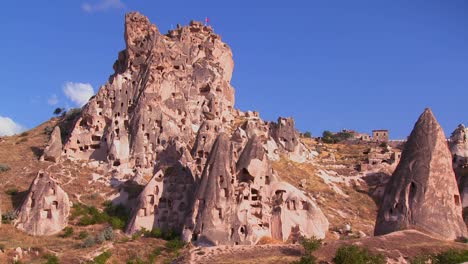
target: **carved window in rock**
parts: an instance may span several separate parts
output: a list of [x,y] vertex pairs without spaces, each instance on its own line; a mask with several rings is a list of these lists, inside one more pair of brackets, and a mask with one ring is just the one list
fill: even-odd
[[155,202],[155,195],[147,195],[147,202],[151,204],[152,206]]
[[224,177],[225,176],[221,175],[219,177],[219,185],[222,185],[224,182]]
[[239,178],[240,182],[250,182],[248,181],[254,182],[254,177],[250,174],[246,168],[242,168],[241,173],[240,171],[240,176]]
[[[160,187],[156,186],[154,188],[154,193],[155,195],[159,195],[159,188]],[[159,178],[161,178],[161,175],[159,175]]]
[[220,208],[216,208],[217,213],[217,217],[220,219],[223,219],[222,209]]
[[53,201],[52,204],[53,208],[58,209],[58,201]]
[[41,211],[41,218],[43,218],[46,219],[44,218],[51,219],[52,217],[52,213],[51,209],[45,209]]
[[259,194],[258,190],[257,190],[253,188],[251,188],[251,200],[254,201],[260,200],[259,198]]
[[309,204],[305,201],[301,201],[302,207],[302,209],[308,211],[309,209]]
[[269,185],[270,183],[270,176],[266,175],[268,176],[265,176],[265,184]]
[[454,195],[454,201],[456,206],[459,206],[460,204],[460,196],[458,195]]
[[33,198],[31,198],[31,207],[32,209],[35,205],[35,199]]
[[203,154],[203,150],[199,150],[197,153],[197,155],[201,158],[202,158],[204,153]]
[[244,236],[242,237],[247,237],[247,227],[244,225],[240,227],[239,230],[239,235]]

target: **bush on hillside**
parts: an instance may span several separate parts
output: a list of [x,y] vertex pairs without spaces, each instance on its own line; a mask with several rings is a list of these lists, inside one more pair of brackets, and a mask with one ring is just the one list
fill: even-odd
[[337,251],[333,260],[335,264],[386,264],[386,258],[381,254],[373,254],[366,248],[364,248],[354,245],[345,246],[347,245],[339,247]]

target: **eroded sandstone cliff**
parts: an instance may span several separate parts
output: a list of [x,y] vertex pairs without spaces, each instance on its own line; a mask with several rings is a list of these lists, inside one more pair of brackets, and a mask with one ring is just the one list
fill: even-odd
[[375,229],[375,234],[380,235],[404,229],[416,229],[442,239],[452,240],[467,236],[467,230],[462,218],[462,209],[460,197],[454,172],[452,168],[452,159],[444,133],[430,109],[426,109],[416,123],[403,151],[400,162],[386,187],[383,201],[378,214]]
[[106,163],[113,176],[120,180],[126,180],[126,175],[131,174],[134,182],[146,185],[133,208],[127,232],[132,233],[143,228],[149,230],[156,228],[167,230],[171,229],[183,233],[185,240],[195,240],[211,244],[255,244],[262,236],[273,237],[280,240],[296,239],[301,235],[323,237],[328,229],[328,221],[312,199],[291,185],[281,182],[271,167],[270,160],[279,159],[280,154],[299,162],[310,160],[311,153],[300,141],[292,118],[279,118],[277,123],[263,121],[256,112],[244,112],[234,109],[234,90],[230,83],[234,64],[231,50],[211,28],[198,22],[192,22],[187,26],[180,26],[164,35],[140,13],[129,13],[125,19],[125,35],[126,49],[120,52],[114,67],[115,72],[84,108],[63,148],[62,158],[87,161],[97,160]]

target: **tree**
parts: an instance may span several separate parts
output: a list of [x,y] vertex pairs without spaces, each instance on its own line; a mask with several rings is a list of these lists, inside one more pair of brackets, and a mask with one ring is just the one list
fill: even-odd
[[63,108],[56,108],[53,113],[55,115],[59,115],[66,110]]
[[306,138],[311,138],[312,136],[311,132],[309,131],[307,131],[302,135]]
[[331,131],[325,130],[326,131],[323,131],[322,136],[322,140],[325,144],[326,143],[332,144],[337,142],[336,141],[334,134]]

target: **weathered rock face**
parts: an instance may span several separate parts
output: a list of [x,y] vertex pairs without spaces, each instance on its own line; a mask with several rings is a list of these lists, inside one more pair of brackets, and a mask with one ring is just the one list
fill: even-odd
[[30,187],[27,195],[22,205],[17,211],[18,217],[15,221],[15,226],[19,229],[24,231],[29,234],[34,236],[51,235],[58,233],[67,225],[70,208],[70,204],[68,196],[58,184],[47,173],[40,171]]
[[453,167],[456,175],[460,193],[462,198],[462,202],[463,208],[468,207],[468,129],[462,123],[455,130],[452,134],[450,138],[450,148],[453,158]]
[[298,140],[299,136],[295,128],[294,121],[292,118],[283,118],[279,117],[277,123],[271,123],[271,134],[277,143],[285,149],[290,152],[294,151],[299,142]]
[[142,169],[152,168],[160,153],[172,139],[177,138],[180,143],[188,144],[193,143],[193,139],[201,124],[206,120],[214,120],[228,124],[233,118],[234,90],[229,84],[233,68],[232,52],[209,27],[193,21],[188,27],[179,27],[165,35],[160,34],[156,26],[151,24],[147,18],[137,13],[131,13],[126,16],[125,27],[125,40],[128,47],[119,54],[119,58],[114,65],[115,74],[111,76],[109,81],[85,107],[65,147],[65,153],[69,158],[92,159],[108,161],[118,166],[125,165]]
[[43,155],[40,160],[44,160],[54,162],[58,162],[60,158],[62,151],[62,145],[61,132],[59,126],[55,126],[55,127],[52,133],[49,141],[47,146],[44,151]]
[[452,161],[443,130],[437,122],[430,109],[426,109],[416,123],[403,151],[401,159],[386,188],[382,204],[379,210],[375,228],[375,235],[381,235],[404,229],[416,229],[442,239],[451,240],[467,236],[466,226],[462,218],[462,207],[454,173],[452,167]]
[[323,238],[328,228],[328,221],[313,201],[291,185],[278,181],[274,175],[263,145],[256,135],[249,139],[236,164],[234,162],[234,143],[230,141],[227,135],[221,134],[215,142],[202,176],[193,211],[193,217],[186,227],[185,234],[186,241],[192,239],[203,245],[225,245],[254,244],[262,237],[270,237],[283,241],[289,240],[296,241],[301,235]]
[[143,228],[150,230],[154,228],[168,229],[183,232],[185,240],[194,240],[210,244],[253,244],[263,236],[273,236],[280,240],[294,239],[300,234],[324,237],[328,227],[328,221],[311,199],[292,186],[281,182],[271,168],[270,159],[279,159],[280,154],[291,155],[303,162],[309,159],[309,152],[300,141],[292,118],[279,118],[278,123],[262,121],[257,112],[242,112],[234,109],[234,90],[230,84],[233,67],[232,54],[229,48],[211,28],[198,22],[191,22],[189,26],[179,27],[164,35],[143,16],[137,13],[126,14],[125,29],[126,49],[119,53],[119,58],[114,65],[115,72],[84,108],[61,154],[69,159],[100,160],[107,164],[114,177],[121,179],[130,171],[134,172],[133,182],[147,185],[139,196],[126,232],[132,233]]

